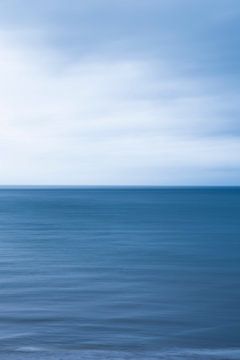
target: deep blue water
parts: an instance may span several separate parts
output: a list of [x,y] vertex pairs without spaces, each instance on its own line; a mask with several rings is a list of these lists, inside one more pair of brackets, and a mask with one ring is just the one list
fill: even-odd
[[240,188],[101,188],[97,189],[83,188],[56,188],[44,189],[0,189],[0,359],[72,359],[151,359],[240,359]]

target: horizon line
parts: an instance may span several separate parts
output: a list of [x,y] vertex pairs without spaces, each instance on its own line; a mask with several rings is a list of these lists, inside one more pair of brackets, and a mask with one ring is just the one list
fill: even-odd
[[18,185],[20,184],[13,185],[9,185],[3,184],[5,185],[0,185],[0,190],[3,189],[31,189],[52,188],[52,189],[56,188],[60,189],[63,188],[84,189],[91,188],[89,189],[110,188],[164,188],[217,188],[240,188],[240,184],[238,185],[233,185],[229,184],[225,185],[217,185],[219,184],[213,185],[200,185],[202,184],[194,185],[153,185],[149,184],[143,185],[124,185],[120,184],[116,185],[107,184],[101,185],[80,185],[62,184],[58,185],[54,184],[42,184],[44,185],[36,184],[30,184]]

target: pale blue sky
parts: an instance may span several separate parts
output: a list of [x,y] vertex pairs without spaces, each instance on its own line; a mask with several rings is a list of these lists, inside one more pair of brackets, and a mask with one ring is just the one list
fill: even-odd
[[1,0],[0,5],[0,184],[79,184],[100,185],[104,184],[173,185],[238,185],[240,178],[240,145],[239,98],[240,76],[239,70],[240,56],[240,2],[236,0],[141,0],[137,1],[91,0],[86,1],[68,0]]

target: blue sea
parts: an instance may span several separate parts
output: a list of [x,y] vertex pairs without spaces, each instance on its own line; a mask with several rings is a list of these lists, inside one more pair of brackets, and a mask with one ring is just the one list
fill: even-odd
[[71,188],[0,188],[0,360],[85,360],[144,360],[219,360],[240,359],[240,188]]

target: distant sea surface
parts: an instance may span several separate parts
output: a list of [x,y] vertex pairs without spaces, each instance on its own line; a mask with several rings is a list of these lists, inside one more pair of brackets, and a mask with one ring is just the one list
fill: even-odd
[[32,188],[0,188],[0,360],[32,359],[55,360],[106,360],[157,360],[213,360],[240,359],[240,188]]

